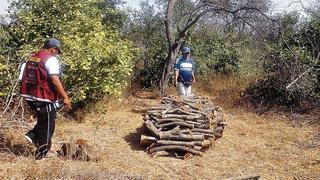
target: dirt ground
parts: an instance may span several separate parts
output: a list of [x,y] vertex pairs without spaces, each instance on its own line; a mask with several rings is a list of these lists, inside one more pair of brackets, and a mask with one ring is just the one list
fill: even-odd
[[81,138],[87,140],[89,145],[93,146],[91,161],[64,160],[57,157],[52,157],[37,161],[28,153],[21,154],[13,152],[14,147],[33,150],[23,139],[23,130],[11,130],[6,133],[10,140],[7,150],[2,150],[0,154],[0,179],[7,179],[167,179],[226,179],[254,175],[258,175],[263,179],[320,179],[320,129],[319,125],[301,124],[291,124],[285,116],[275,115],[260,116],[240,109],[232,108],[225,108],[224,112],[227,125],[222,138],[216,141],[212,147],[205,152],[203,156],[185,160],[161,157],[151,158],[139,144],[139,140],[142,129],[143,118],[140,114],[132,112],[132,108],[141,105],[145,106],[157,104],[160,100],[140,99],[132,97],[121,102],[103,104],[95,111],[85,116],[81,122],[77,122],[60,118],[59,116],[53,141],[53,150],[59,150],[61,143],[73,138]]

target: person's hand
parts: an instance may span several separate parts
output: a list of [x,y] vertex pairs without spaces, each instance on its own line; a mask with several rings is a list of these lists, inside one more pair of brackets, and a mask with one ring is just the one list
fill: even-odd
[[178,83],[177,81],[174,81],[174,87],[177,87]]
[[64,105],[67,109],[71,109],[71,103],[69,99],[70,98],[65,98],[63,101]]
[[196,80],[194,79],[193,78],[192,83],[196,83]]

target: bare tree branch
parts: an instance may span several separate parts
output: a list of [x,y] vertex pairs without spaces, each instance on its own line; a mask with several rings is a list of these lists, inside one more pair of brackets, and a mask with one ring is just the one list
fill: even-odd
[[315,11],[310,10],[310,8],[305,7],[303,3],[301,2],[303,1],[296,1],[299,2],[302,7],[302,8],[305,12],[309,13],[316,18],[320,19],[320,15],[319,14],[314,12]]
[[173,46],[174,42],[173,31],[173,11],[174,5],[176,2],[176,0],[170,0],[168,5],[167,12],[166,24],[167,34],[167,39],[170,46]]
[[316,65],[319,61],[320,55],[320,53],[318,53],[317,58],[315,60],[314,64],[310,67],[304,72],[301,74],[294,80],[288,85],[287,84],[286,89],[290,89],[292,85],[293,85],[298,82],[298,80],[302,78],[302,77],[308,73],[313,70],[315,63]]

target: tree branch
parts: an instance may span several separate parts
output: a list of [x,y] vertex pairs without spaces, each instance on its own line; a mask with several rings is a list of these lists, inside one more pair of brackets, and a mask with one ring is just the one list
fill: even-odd
[[167,34],[167,40],[171,48],[172,45],[173,47],[174,42],[173,31],[173,9],[174,5],[176,2],[176,0],[170,0],[168,5],[167,12],[166,24]]

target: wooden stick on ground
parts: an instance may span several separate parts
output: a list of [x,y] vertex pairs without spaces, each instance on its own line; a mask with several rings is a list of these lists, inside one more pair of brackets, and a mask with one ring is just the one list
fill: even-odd
[[198,146],[202,146],[200,147],[206,148],[210,146],[211,144],[211,142],[207,140],[201,141],[193,141],[189,142],[181,141],[175,141],[163,140],[159,140],[156,142],[160,145],[183,145],[191,147]]
[[171,123],[159,124],[155,125],[156,127],[161,128],[173,126],[177,126],[186,127],[192,129],[194,128],[194,125],[182,122],[169,122]]
[[153,143],[157,142],[156,138],[154,137],[143,135],[141,135],[140,144],[146,146],[148,146],[152,144]]
[[158,130],[153,123],[149,120],[147,120],[147,122],[146,120],[144,124],[146,125],[146,126],[154,135],[159,136],[159,131]]
[[179,118],[189,120],[195,119],[199,119],[202,118],[202,115],[186,115],[170,114],[164,114],[160,117],[165,118]]
[[174,135],[163,132],[160,132],[159,135],[160,139],[163,140],[173,140],[190,141],[203,141],[204,139],[204,135],[188,135],[182,134]]

